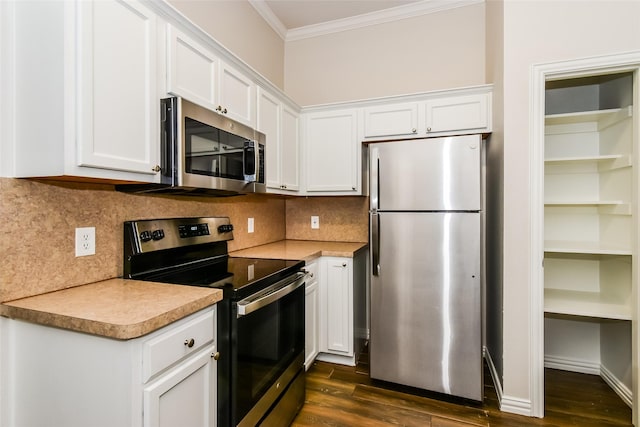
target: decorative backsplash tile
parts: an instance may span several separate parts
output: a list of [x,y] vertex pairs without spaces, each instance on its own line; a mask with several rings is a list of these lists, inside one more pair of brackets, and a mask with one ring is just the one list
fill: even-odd
[[[184,198],[134,195],[116,192],[112,185],[0,178],[0,253],[2,260],[0,271],[0,302],[7,301],[121,276],[123,267],[122,252],[122,223],[127,220],[140,219],[197,216],[229,216],[234,226],[234,240],[229,243],[229,251],[242,249],[285,239],[357,242],[366,242],[368,233],[367,199],[363,197],[308,197],[285,198],[267,195],[251,195],[226,198]],[[96,227],[96,255],[75,258],[75,227]],[[319,215],[321,228],[315,230],[310,229],[310,215]],[[255,233],[247,233],[248,217],[254,218]]]

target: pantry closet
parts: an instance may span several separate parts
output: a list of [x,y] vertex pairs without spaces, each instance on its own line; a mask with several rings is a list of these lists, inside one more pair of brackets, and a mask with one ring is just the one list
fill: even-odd
[[544,367],[600,375],[628,406],[633,406],[636,373],[633,363],[638,343],[632,334],[632,322],[636,321],[637,312],[638,200],[638,143],[637,114],[633,112],[637,101],[634,71],[622,70],[590,74],[583,72],[575,76],[547,77],[545,81],[544,110],[543,236],[544,330]]

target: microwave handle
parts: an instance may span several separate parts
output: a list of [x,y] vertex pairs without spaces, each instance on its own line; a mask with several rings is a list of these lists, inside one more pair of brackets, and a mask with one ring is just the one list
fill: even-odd
[[[245,181],[249,182],[253,182],[257,181],[258,157],[259,151],[257,146],[257,142],[253,141],[247,141],[244,146],[243,161],[244,162],[243,167],[244,177]],[[252,162],[253,168],[250,168],[251,160]]]

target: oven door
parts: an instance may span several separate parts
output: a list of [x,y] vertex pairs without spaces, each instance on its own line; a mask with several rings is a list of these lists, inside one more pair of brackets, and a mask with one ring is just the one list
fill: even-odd
[[305,306],[304,273],[297,273],[261,292],[234,304],[235,329],[237,333],[231,340],[236,342],[232,347],[232,385],[232,392],[235,409],[235,420],[239,426],[254,426],[264,417],[290,383],[303,367],[304,359],[304,334]]

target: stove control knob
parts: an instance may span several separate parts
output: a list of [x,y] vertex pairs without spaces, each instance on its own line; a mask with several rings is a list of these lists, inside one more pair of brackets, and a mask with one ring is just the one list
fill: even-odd
[[221,233],[225,233],[233,231],[233,225],[231,224],[227,224],[225,225],[220,225],[218,228],[218,232]]
[[152,240],[152,235],[150,231],[142,231],[139,236],[140,240],[143,242],[147,242],[151,240]]
[[164,238],[165,236],[163,229],[157,229],[152,232],[152,239],[155,240],[160,240]]

